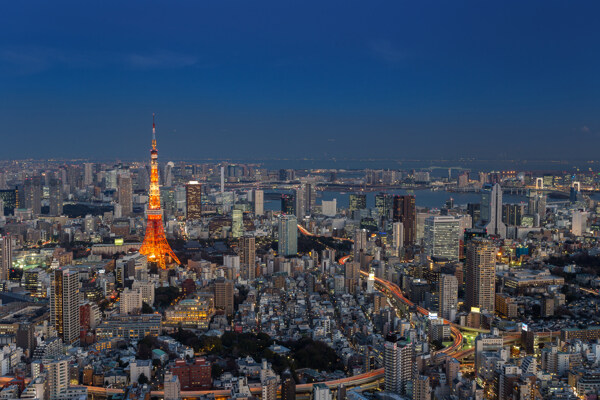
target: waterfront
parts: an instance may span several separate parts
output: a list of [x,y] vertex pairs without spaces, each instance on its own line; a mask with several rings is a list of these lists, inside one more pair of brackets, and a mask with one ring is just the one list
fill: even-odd
[[[479,203],[481,198],[481,194],[472,192],[464,193],[454,192],[450,192],[443,190],[437,190],[423,189],[421,190],[392,190],[383,192],[395,195],[405,195],[409,194],[415,196],[417,207],[430,208],[441,208],[445,205],[446,201],[452,198],[455,205],[465,205],[469,203]],[[349,202],[349,197],[352,192],[334,191],[319,191],[317,194],[317,205],[320,205],[323,200],[328,201],[336,199],[338,209],[343,208],[348,208]],[[506,194],[503,197],[503,203],[517,203],[526,202],[526,196]],[[265,195],[265,210],[280,211],[282,203],[278,200],[268,200]],[[367,199],[367,207],[371,208],[375,206],[375,195],[381,192],[365,192]],[[286,191],[269,191],[269,193],[290,193]]]

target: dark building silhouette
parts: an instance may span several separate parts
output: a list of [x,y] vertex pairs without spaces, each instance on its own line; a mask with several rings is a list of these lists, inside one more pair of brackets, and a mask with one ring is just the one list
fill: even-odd
[[406,195],[395,195],[393,202],[393,222],[402,222],[404,229],[404,246],[409,246],[414,244],[416,239],[416,204],[414,196]]

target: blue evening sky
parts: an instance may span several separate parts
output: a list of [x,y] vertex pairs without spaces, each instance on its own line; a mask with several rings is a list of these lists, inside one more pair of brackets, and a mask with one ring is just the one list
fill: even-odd
[[90,157],[98,159],[143,158],[148,156],[152,112],[156,112],[160,159],[311,157],[381,157],[398,158],[474,156],[484,158],[596,158],[600,142],[600,1],[293,1],[205,0],[183,1],[27,1],[3,2],[0,14],[0,158]]

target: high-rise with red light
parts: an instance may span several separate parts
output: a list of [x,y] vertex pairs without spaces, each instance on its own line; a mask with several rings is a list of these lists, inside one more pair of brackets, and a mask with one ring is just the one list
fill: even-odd
[[167,241],[164,230],[161,208],[158,169],[158,154],[156,146],[156,139],[154,117],[153,115],[152,141],[151,158],[151,171],[149,193],[149,201],[147,209],[147,223],[145,237],[139,252],[147,256],[149,262],[153,262],[158,264],[159,268],[166,269],[168,264],[173,262],[178,264],[180,263]]

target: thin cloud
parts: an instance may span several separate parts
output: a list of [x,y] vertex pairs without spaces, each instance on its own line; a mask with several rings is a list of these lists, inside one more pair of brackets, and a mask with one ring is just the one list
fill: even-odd
[[77,69],[100,68],[113,66],[134,69],[171,69],[188,67],[197,64],[198,60],[195,56],[167,51],[161,51],[153,53],[133,53],[129,54],[119,53],[108,54],[100,52],[80,53],[49,47],[15,46],[11,47],[0,48],[0,71],[13,75],[31,75],[41,73],[55,67]]

